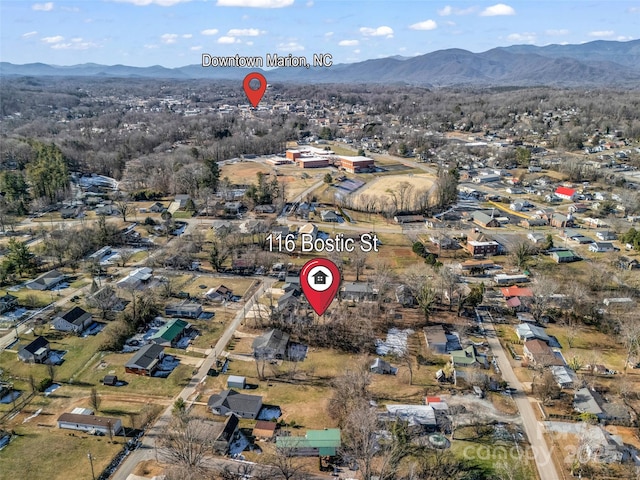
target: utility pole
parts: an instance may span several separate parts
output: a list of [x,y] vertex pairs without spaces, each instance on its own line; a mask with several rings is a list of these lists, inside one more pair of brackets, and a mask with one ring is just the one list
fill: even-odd
[[91,467],[92,479],[95,480],[96,480],[95,473],[94,474],[93,457],[92,455],[89,451],[87,454],[88,459],[89,459]]

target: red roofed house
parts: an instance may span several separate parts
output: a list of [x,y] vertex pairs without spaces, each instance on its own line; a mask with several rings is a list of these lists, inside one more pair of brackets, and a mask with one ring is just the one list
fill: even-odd
[[556,197],[563,199],[572,201],[574,200],[576,195],[576,191],[573,189],[566,187],[560,186],[562,187],[558,187],[554,193]]
[[533,293],[531,289],[524,287],[512,286],[514,287],[505,287],[500,289],[502,293],[505,298],[518,297],[533,297]]
[[441,402],[441,398],[436,396],[426,396],[425,403],[427,405],[431,404],[432,403],[439,403]]

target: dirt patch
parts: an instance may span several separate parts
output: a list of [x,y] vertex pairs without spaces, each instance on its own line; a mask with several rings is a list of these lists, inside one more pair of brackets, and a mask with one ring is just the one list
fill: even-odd
[[389,192],[398,192],[401,184],[406,183],[411,186],[413,193],[420,191],[429,190],[433,185],[434,180],[432,175],[427,174],[405,174],[401,175],[389,175],[377,178],[364,186],[353,196],[355,204],[362,199],[362,195],[366,195],[370,197],[378,197],[385,198],[390,201],[392,197]]
[[164,467],[160,465],[154,460],[146,460],[138,463],[136,467],[133,472],[134,475],[150,478],[164,474]]

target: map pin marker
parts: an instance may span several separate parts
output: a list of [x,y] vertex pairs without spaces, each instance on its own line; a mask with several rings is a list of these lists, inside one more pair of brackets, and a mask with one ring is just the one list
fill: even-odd
[[[255,109],[263,97],[267,87],[267,82],[265,77],[261,74],[257,72],[252,72],[245,77],[243,82],[243,86],[245,93],[251,104]],[[253,80],[257,80],[260,82],[260,86],[256,89],[251,89],[250,82]]]
[[318,258],[308,261],[302,268],[300,274],[300,281],[303,292],[309,303],[313,309],[318,315],[322,315],[327,309],[337,294],[340,284],[341,277],[339,269],[332,261],[322,258]]

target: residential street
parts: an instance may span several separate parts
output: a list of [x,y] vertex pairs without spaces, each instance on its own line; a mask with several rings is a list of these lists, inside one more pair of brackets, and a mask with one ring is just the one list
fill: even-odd
[[[181,398],[188,403],[193,400],[198,384],[204,380],[218,357],[222,352],[244,319],[246,314],[265,291],[272,286],[276,279],[265,277],[262,283],[239,311],[224,332],[209,355],[205,358],[190,382],[174,400]],[[112,476],[113,480],[125,480],[133,471],[138,463],[142,461],[157,458],[157,452],[155,446],[156,440],[171,419],[173,406],[169,405],[160,416],[154,425],[148,428],[141,440],[141,446],[128,456]],[[212,460],[213,463],[219,463],[218,460]]]
[[503,378],[511,387],[517,390],[513,397],[522,418],[523,426],[532,449],[539,476],[543,480],[561,480],[552,458],[551,453],[544,437],[543,424],[537,420],[532,403],[524,392],[523,386],[515,374],[507,356],[498,338],[493,324],[489,316],[485,314],[483,324],[486,333],[486,337],[492,352],[495,356]]

